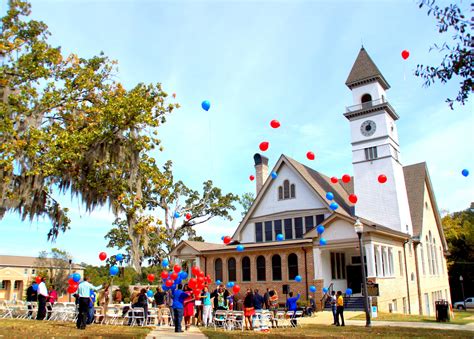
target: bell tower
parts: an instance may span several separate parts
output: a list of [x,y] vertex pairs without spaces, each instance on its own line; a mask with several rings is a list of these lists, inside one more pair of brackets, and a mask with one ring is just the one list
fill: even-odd
[[[353,105],[346,108],[344,116],[350,121],[354,176],[354,192],[358,197],[358,202],[354,209],[356,215],[397,231],[412,234],[412,226],[402,165],[400,161],[400,149],[396,124],[399,117],[387,99],[386,92],[390,87],[386,80],[363,47],[362,47],[345,83],[352,92],[353,98]],[[384,174],[387,178],[387,182],[382,184],[378,182],[378,176]]]

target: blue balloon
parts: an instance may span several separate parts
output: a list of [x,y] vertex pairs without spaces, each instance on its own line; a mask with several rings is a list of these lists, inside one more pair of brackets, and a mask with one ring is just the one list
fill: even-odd
[[169,263],[168,259],[163,259],[161,263],[162,267],[166,267],[170,264]]
[[186,280],[188,277],[188,273],[184,271],[182,271],[179,273],[179,277],[182,279],[180,280]]
[[121,262],[122,260],[123,262],[123,255],[119,253],[119,254],[116,255],[116,260]]
[[234,282],[228,282],[226,286],[228,287],[226,288],[230,288],[234,287],[235,283],[234,285]]
[[208,100],[204,100],[206,101],[203,101],[201,105],[204,110],[207,111],[209,110],[211,105],[209,101]]
[[347,288],[346,291],[346,295],[350,295],[348,296],[352,295],[352,289],[351,288]]
[[328,292],[328,288],[324,287],[323,289],[323,293],[327,293]]
[[465,169],[462,170],[462,174],[465,178],[466,177],[469,175],[469,170]]
[[32,285],[33,290],[36,291],[37,291],[38,287],[38,284],[34,283]]
[[169,290],[169,287],[164,284],[162,284],[162,289],[165,291]]
[[278,175],[276,172],[272,171],[271,173],[271,177],[274,179],[275,179],[279,176]]
[[319,243],[320,246],[325,246],[327,243],[326,239],[322,238],[320,238]]
[[276,238],[279,242],[280,241],[284,240],[284,238],[283,234],[277,234]]
[[116,266],[111,266],[109,270],[110,275],[114,276],[118,274],[119,272],[119,268]]
[[310,291],[310,292],[314,293],[318,290],[317,289],[314,285],[311,285],[309,289]]
[[220,285],[222,282],[220,280],[216,280],[216,285]]
[[329,200],[333,200],[334,198],[334,194],[331,192],[327,192],[326,194],[326,198]]
[[238,250],[236,251],[242,252],[244,250],[244,246],[239,244],[240,245],[237,245],[236,249]]
[[178,277],[174,282],[177,286],[178,285],[182,283],[182,279]]
[[299,275],[298,274],[295,278],[296,283],[297,282],[301,282],[302,281],[302,277]]
[[74,273],[72,276],[73,281],[77,283],[78,282],[81,280],[81,275],[78,273]]
[[336,202],[332,202],[329,207],[331,208],[329,209],[336,210],[339,206]]
[[177,285],[175,282],[171,287],[172,290],[176,290],[177,289]]
[[223,241],[225,236],[222,236],[221,239]]
[[174,218],[179,218],[180,216],[181,215],[177,212],[174,213]]
[[326,228],[322,225],[318,225],[317,227],[317,231],[319,235],[320,234],[324,233],[325,229]]
[[148,290],[147,293],[146,293],[149,298],[152,298],[154,295],[152,290]]

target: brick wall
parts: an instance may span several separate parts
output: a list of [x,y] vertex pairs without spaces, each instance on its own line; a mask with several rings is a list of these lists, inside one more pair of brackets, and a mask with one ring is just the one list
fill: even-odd
[[[304,246],[298,245],[293,248],[283,248],[265,249],[264,253],[256,249],[247,249],[243,252],[239,252],[208,254],[203,256],[200,263],[206,262],[200,266],[205,271],[206,275],[210,274],[213,280],[216,280],[214,265],[217,259],[222,259],[223,282],[225,285],[228,281],[228,260],[232,258],[236,259],[236,279],[234,282],[241,286],[241,290],[236,298],[243,298],[247,288],[258,289],[260,294],[264,294],[267,288],[275,288],[279,296],[279,301],[282,305],[287,301],[282,291],[283,285],[288,284],[291,292],[301,292],[301,300],[307,300],[309,295],[315,295],[315,300],[319,309],[319,301],[322,296],[323,280],[314,280],[314,266],[312,246]],[[297,282],[288,278],[288,256],[293,253],[298,256],[298,273],[302,278],[302,282]],[[277,254],[281,256],[281,262],[282,280],[276,281],[272,280],[272,256]],[[246,256],[250,257],[251,275],[251,281],[242,281],[242,259]],[[257,257],[261,255],[265,257],[265,281],[257,281]],[[309,286],[315,285],[317,289],[316,293],[309,292]],[[306,250],[306,262],[304,260]],[[306,276],[308,280],[306,285]]]

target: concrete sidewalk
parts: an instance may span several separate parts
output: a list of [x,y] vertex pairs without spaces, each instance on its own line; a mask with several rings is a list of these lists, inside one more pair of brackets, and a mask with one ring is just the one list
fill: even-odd
[[[200,339],[207,338],[197,327],[193,326],[187,331],[180,333],[174,333],[174,327],[164,325],[162,326],[157,326],[147,335],[146,339],[159,338],[182,338],[187,337],[185,338]],[[183,328],[184,330],[184,325]]]

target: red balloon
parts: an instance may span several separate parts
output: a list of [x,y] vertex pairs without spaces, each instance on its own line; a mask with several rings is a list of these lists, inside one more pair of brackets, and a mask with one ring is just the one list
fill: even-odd
[[272,120],[270,123],[271,127],[276,129],[277,128],[281,127],[280,126],[280,122],[277,120]]
[[177,264],[176,264],[173,269],[175,273],[176,272],[177,273],[181,271],[181,267]]
[[176,93],[174,93],[172,94],[173,98],[176,98]]
[[261,142],[259,146],[260,150],[263,151],[267,151],[269,147],[269,142],[265,141],[263,142]]
[[233,289],[234,294],[236,294],[240,291],[240,287],[239,285],[235,285],[234,284]]
[[401,53],[402,58],[405,60],[409,57],[410,54],[408,50],[403,50]]
[[342,176],[342,181],[345,183],[349,183],[351,179],[351,177],[347,174],[346,174]]
[[194,290],[193,288],[193,292],[194,294],[196,299],[198,299],[199,298],[201,294],[201,290],[203,289],[199,288],[195,288]]
[[107,258],[107,254],[104,252],[100,252],[99,254],[99,258],[102,262],[103,261]]
[[175,280],[177,279],[178,275],[178,273],[177,272],[173,272],[172,274],[171,272],[170,279]]
[[331,177],[331,179],[330,179],[333,184],[339,183],[338,182],[338,181],[337,177]]
[[230,243],[232,238],[229,236],[225,236],[223,240],[224,244],[228,244]]
[[67,292],[70,294],[72,294],[76,292],[77,290],[77,286],[71,285],[69,287],[68,285]]
[[383,174],[382,174],[378,176],[378,182],[383,184],[384,183],[387,181],[387,177]]
[[174,283],[174,280],[170,279],[166,280],[165,284],[167,287],[171,287]]
[[74,282],[73,278],[71,278],[68,280],[68,284],[70,285],[75,284],[75,280]]
[[148,274],[147,279],[150,283],[154,281],[155,278],[154,274]]
[[167,279],[169,275],[168,271],[165,270],[161,272],[161,278],[163,279]]
[[191,214],[189,213],[187,213],[185,217],[186,217],[187,220],[191,219]]
[[204,283],[204,278],[200,276],[197,278],[198,287],[199,285],[203,285]]
[[206,274],[202,271],[201,270],[198,274],[199,277],[204,277],[205,275]]
[[315,158],[315,156],[313,152],[309,151],[306,155],[309,160],[314,160]]
[[349,201],[354,204],[356,204],[358,199],[356,195],[354,194],[350,194],[349,197]]
[[197,279],[195,278],[191,278],[188,283],[188,286],[191,288],[195,288],[197,285]]
[[35,279],[35,281],[38,285],[40,283],[42,278],[39,276],[38,275]]
[[255,179],[254,175],[250,175],[249,177],[250,181],[253,181]]
[[192,269],[192,275],[193,273],[196,277],[199,273],[200,271],[200,268],[197,266],[193,266]]

